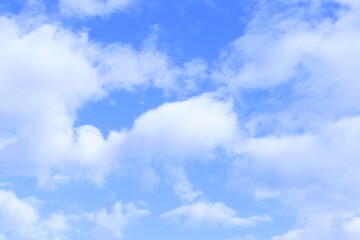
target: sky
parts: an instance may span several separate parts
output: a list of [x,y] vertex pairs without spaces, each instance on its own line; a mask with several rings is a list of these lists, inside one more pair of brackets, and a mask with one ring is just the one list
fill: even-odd
[[360,239],[360,189],[356,186],[360,179],[360,1],[354,0],[126,0],[0,0],[0,240],[156,240],[355,240]]

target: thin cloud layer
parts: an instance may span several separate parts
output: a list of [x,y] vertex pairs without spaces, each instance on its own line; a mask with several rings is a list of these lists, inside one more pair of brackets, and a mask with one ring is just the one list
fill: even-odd
[[123,231],[126,226],[138,219],[149,215],[150,211],[146,209],[139,209],[133,203],[123,205],[121,202],[116,202],[113,207],[112,211],[108,212],[104,209],[102,209],[94,213],[88,214],[89,220],[94,222],[96,225],[92,230],[92,235],[97,239],[119,239],[123,237]]
[[172,221],[183,221],[185,226],[190,228],[211,227],[218,227],[218,226],[227,228],[240,227],[250,227],[255,225],[260,222],[265,221],[270,221],[270,218],[267,216],[254,216],[247,218],[242,218],[238,217],[236,212],[234,209],[230,208],[221,202],[212,203],[201,201],[189,205],[185,205],[174,209],[168,212],[164,213],[163,217]]
[[64,0],[59,0],[59,6],[62,13],[68,16],[77,17],[86,17],[103,16],[107,16],[115,12],[120,12],[124,11],[128,9],[138,1],[136,0],[108,0],[104,1],[100,0],[82,0],[78,1]]

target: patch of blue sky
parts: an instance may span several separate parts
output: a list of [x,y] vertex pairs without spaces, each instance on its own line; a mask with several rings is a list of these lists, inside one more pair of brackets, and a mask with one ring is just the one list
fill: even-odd
[[243,33],[246,26],[246,22],[251,18],[255,3],[251,1],[247,2],[241,2],[232,0],[220,3],[209,4],[205,1],[200,0],[192,1],[171,1],[148,1],[143,3],[137,8],[124,13],[120,12],[112,14],[111,17],[79,18],[81,19],[68,18],[63,21],[66,26],[70,26],[75,29],[88,29],[90,38],[100,42],[106,43],[121,42],[133,45],[139,48],[143,42],[152,32],[156,26],[158,37],[158,44],[160,48],[165,49],[177,63],[181,63],[193,58],[204,58],[207,60],[213,60],[217,58],[219,54],[219,50],[224,47],[231,41]]
[[15,1],[2,1],[0,4],[0,12],[3,13],[12,13],[16,14],[20,12],[23,8],[24,6],[24,2],[19,0]]
[[75,124],[77,126],[85,125],[89,124],[97,127],[106,135],[112,130],[131,129],[135,120],[148,110],[154,109],[168,101],[175,101],[174,97],[167,96],[162,89],[150,88],[145,90],[121,91],[114,92],[105,98],[95,102],[86,103],[77,113]]

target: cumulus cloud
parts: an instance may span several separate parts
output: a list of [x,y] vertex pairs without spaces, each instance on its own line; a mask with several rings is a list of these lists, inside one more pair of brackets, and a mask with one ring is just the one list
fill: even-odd
[[34,223],[38,221],[38,216],[37,212],[31,204],[32,203],[20,199],[12,192],[0,190],[0,195],[1,209],[0,207],[1,217],[0,221],[1,223],[1,232],[14,231],[18,230],[21,231],[31,227]]
[[282,136],[268,136],[261,138],[256,138],[250,139],[246,144],[239,146],[239,152],[250,159],[249,164],[254,165],[251,169],[260,173],[263,171],[268,171],[270,177],[282,179],[287,179],[284,184],[291,184],[288,180],[293,179],[295,183],[305,183],[313,181],[315,179],[319,180],[324,179],[329,180],[332,176],[336,178],[359,165],[358,160],[360,156],[359,149],[355,146],[360,132],[360,117],[354,117],[352,118],[345,118],[338,121],[325,124],[315,132],[295,135],[285,134]]
[[[55,25],[44,24],[26,29],[20,27],[21,20],[2,17],[0,23],[3,29],[0,38],[2,55],[0,66],[0,73],[3,80],[0,86],[0,91],[2,100],[0,105],[1,125],[0,134],[7,137],[7,144],[2,153],[1,164],[8,173],[15,172],[42,175],[43,168],[54,165],[59,165],[61,161],[70,161],[69,157],[74,151],[78,153],[79,149],[74,149],[74,145],[86,135],[92,137],[91,141],[98,136],[88,134],[84,127],[77,130],[77,137],[73,125],[76,109],[85,102],[103,96],[104,92],[101,79],[92,59],[92,53],[96,50],[86,38],[71,33]],[[21,164],[25,168],[18,168]],[[76,157],[75,162],[80,163]]]
[[353,183],[359,181],[359,176],[358,172],[360,168],[359,161],[360,153],[356,145],[359,135],[359,117],[353,117],[326,124],[315,132],[295,135],[271,136],[251,140],[240,148],[242,158],[236,161],[232,180],[235,185],[242,182],[241,186],[247,186],[254,190],[254,195],[258,200],[277,199],[286,206],[296,211],[298,219],[304,219],[296,225],[303,227],[275,239],[357,239],[351,234],[357,234],[350,228],[353,217],[355,224],[360,209],[355,201],[360,195],[358,189],[353,187]]
[[59,213],[52,214],[46,218],[40,218],[38,211],[34,203],[38,199],[30,198],[20,199],[15,193],[8,191],[0,190],[0,235],[1,239],[7,239],[6,235],[11,239],[59,239],[57,240],[65,239],[65,232],[69,230],[69,228],[66,217]]
[[268,221],[271,219],[267,216],[254,216],[247,218],[241,218],[237,216],[237,213],[234,209],[230,208],[221,202],[212,203],[203,201],[199,201],[192,204],[182,206],[170,211],[163,214],[163,217],[171,221],[179,221],[183,222],[186,227],[194,228],[198,228],[206,226],[211,227],[217,227],[219,226],[228,228],[237,227],[251,227],[262,221]]
[[[88,39],[86,33],[74,33],[57,24],[25,16],[19,17],[0,17],[0,25],[3,30],[0,35],[1,50],[0,73],[2,80],[0,84],[0,149],[1,153],[0,162],[3,171],[10,175],[14,174],[35,176],[40,179],[40,184],[54,187],[57,182],[67,182],[72,178],[86,178],[98,184],[102,183],[118,154],[118,146],[122,143],[123,135],[121,131],[113,131],[106,137],[95,126],[74,126],[77,110],[86,103],[99,100],[116,89],[134,90],[138,87],[156,87],[171,91],[177,91],[182,87],[189,89],[195,87],[190,82],[202,74],[207,69],[202,67],[201,61],[188,62],[182,67],[174,66],[165,53],[159,51],[149,45],[137,51],[130,46],[117,43],[109,45],[101,45]],[[29,19],[28,25],[23,23]]]
[[[218,98],[213,94],[206,94],[183,101],[170,103],[166,103],[155,109],[147,112],[140,116],[135,122],[133,127],[127,134],[126,143],[123,144],[127,156],[132,156],[136,159],[168,159],[172,161],[186,161],[195,158],[209,158],[214,150],[221,147],[226,148],[234,142],[238,136],[237,116],[234,112],[230,101],[224,101]],[[141,148],[141,152],[137,151]]]
[[43,240],[47,239],[58,240],[68,239],[75,232],[84,224],[90,223],[94,226],[91,232],[93,237],[97,239],[119,239],[123,237],[123,231],[128,227],[139,219],[149,215],[150,211],[146,209],[136,207],[133,203],[123,204],[120,201],[115,203],[111,211],[108,211],[103,208],[97,211],[91,212],[84,212],[81,210],[68,214],[64,214],[59,212],[53,213],[45,217],[40,216],[39,206],[40,200],[32,197],[21,199],[12,191],[0,190],[0,239],[16,239]]
[[147,111],[136,119],[132,128],[122,132],[123,136],[122,143],[117,145],[118,149],[119,157],[132,171],[127,171],[130,175],[134,170],[136,173],[135,177],[140,179],[140,184],[144,189],[151,190],[159,183],[158,166],[165,167],[165,172],[170,174],[175,183],[175,191],[183,200],[195,198],[202,194],[197,191],[192,191],[190,182],[186,183],[186,177],[181,173],[182,165],[188,162],[195,161],[207,161],[214,160],[219,154],[219,150],[228,151],[238,138],[239,131],[237,123],[237,118],[231,100],[222,98],[216,94],[204,94],[186,100],[168,103],[162,105],[155,109]]
[[[265,2],[243,36],[233,41],[222,55],[212,73],[212,78],[225,86],[216,94],[205,94],[182,101],[166,103],[139,116],[130,129],[112,130],[107,137],[93,125],[74,126],[77,110],[87,102],[96,101],[118,89],[133,91],[150,86],[172,91],[195,90],[198,80],[206,79],[208,68],[202,60],[195,60],[176,67],[165,53],[148,44],[139,50],[121,43],[105,45],[90,41],[85,33],[74,33],[57,24],[31,19],[32,24],[25,24],[20,18],[0,17],[0,77],[0,165],[2,173],[36,176],[42,186],[54,187],[56,183],[67,182],[74,178],[86,178],[101,185],[108,173],[124,160],[136,166],[138,175],[145,176],[149,189],[160,180],[151,164],[181,165],[192,160],[213,159],[218,149],[237,156],[231,167],[231,182],[239,188],[249,188],[257,200],[276,199],[297,213],[297,225],[289,232],[273,240],[298,239],[352,239],[358,238],[359,208],[354,200],[360,198],[360,192],[352,186],[358,179],[360,153],[357,144],[360,132],[359,107],[359,37],[359,3],[351,0],[327,1],[293,1]],[[163,214],[166,219],[184,222],[185,226],[197,228],[203,226],[246,227],[270,219],[266,216],[240,218],[235,210],[221,202],[213,203],[202,200],[203,193],[196,190],[179,167],[170,171],[174,176],[174,193],[187,204]],[[53,215],[42,221],[32,204],[10,192],[2,191],[0,195],[5,207],[1,208],[0,221],[4,222],[2,231],[13,232],[15,228],[33,229],[47,237],[40,229],[47,228],[62,231],[67,227],[64,215]],[[101,210],[88,215],[90,220],[97,224],[92,233],[100,238],[120,238],[130,220],[148,215],[149,211],[116,202],[112,211]],[[123,11],[134,4],[129,1],[62,1],[60,6],[64,14],[81,16],[105,16],[116,11]],[[240,95],[242,106],[250,105],[243,128],[247,138],[240,141],[238,120],[232,101],[221,97],[224,90]],[[322,3],[340,3],[324,17]],[[20,218],[7,212],[20,209],[26,217]],[[273,10],[273,3],[284,4],[281,13]],[[12,221],[5,221],[1,217],[6,216]]]
[[106,16],[111,14],[115,12],[121,12],[126,10],[137,2],[139,0],[105,0],[107,1],[99,0],[81,0],[77,1],[65,0],[59,0],[59,4],[61,12],[66,15],[74,17],[83,17],[102,16]]
[[[248,107],[248,123],[244,125],[249,139],[239,144],[236,150],[238,157],[234,162],[230,181],[239,189],[251,191],[257,200],[277,200],[295,212],[297,221],[293,231],[273,239],[356,239],[356,234],[348,227],[360,210],[355,200],[359,197],[359,191],[352,185],[358,181],[359,163],[359,152],[356,144],[359,138],[358,124],[359,114],[359,59],[357,39],[359,35],[359,4],[354,1],[276,1],[269,3],[261,2],[260,10],[248,27],[246,34],[231,43],[218,62],[218,69],[213,72],[214,79],[228,86],[229,91],[243,94],[242,106]],[[280,12],[274,8],[278,4],[283,7]],[[325,9],[330,12],[324,14]]]

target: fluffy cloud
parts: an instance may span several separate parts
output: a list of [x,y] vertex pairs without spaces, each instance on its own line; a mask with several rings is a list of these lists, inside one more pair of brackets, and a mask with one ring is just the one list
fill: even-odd
[[172,221],[183,221],[186,226],[192,228],[197,228],[205,226],[214,227],[220,226],[229,228],[234,227],[249,227],[253,226],[262,221],[268,221],[271,219],[267,216],[255,216],[247,218],[242,218],[238,217],[235,210],[226,206],[225,204],[221,202],[211,203],[203,201],[199,201],[192,204],[179,207],[164,214],[163,217]]
[[[360,75],[358,65],[359,61],[359,44],[356,40],[360,34],[358,27],[358,11],[357,4],[352,1],[303,1],[303,7],[299,7],[298,2],[273,1],[277,4],[262,2],[260,11],[249,25],[246,34],[231,43],[218,62],[218,69],[214,71],[213,76],[217,81],[226,83],[231,91],[250,89],[261,89],[268,92],[272,105],[263,106],[271,111],[278,109],[294,115],[301,111],[303,115],[318,115],[326,117],[342,114],[359,110],[359,100],[357,96],[360,86],[355,77]],[[255,104],[250,101],[258,101],[258,104],[265,104],[253,98],[243,100],[248,104]],[[274,5],[279,4],[280,11],[274,11]],[[301,116],[290,116],[289,118],[298,118]],[[325,109],[330,103],[331,109]],[[331,3],[339,3],[340,5],[331,5]],[[324,15],[325,10],[330,12]]]
[[[189,159],[197,158],[201,157],[206,158],[211,157],[211,153],[218,148],[222,147],[226,149],[230,145],[237,139],[239,131],[237,125],[237,120],[236,115],[233,110],[231,102],[222,100],[213,94],[205,94],[198,97],[191,98],[185,101],[169,103],[164,104],[156,109],[148,111],[136,120],[132,129],[128,132],[126,142],[124,146],[127,156],[133,156],[134,159],[168,159],[172,161],[185,161]],[[141,148],[141,153],[137,150]]]
[[360,134],[360,125],[359,116],[340,120],[323,126],[315,132],[305,134],[276,136],[269,136],[251,140],[240,147],[239,152],[242,157],[236,161],[232,181],[236,185],[242,182],[241,186],[247,186],[254,191],[255,197],[260,200],[277,199],[286,206],[296,211],[300,220],[296,226],[300,228],[275,239],[356,239],[356,229],[351,226],[356,225],[357,215],[360,209],[356,201],[360,196],[360,191],[353,187],[353,183],[360,181],[358,172],[360,168],[359,161],[360,153],[356,145]]
[[17,230],[22,231],[32,226],[36,222],[38,221],[38,216],[37,212],[31,204],[32,203],[20,199],[12,192],[5,191],[1,190],[0,193],[0,207],[1,205],[0,212],[1,212],[0,217],[1,227],[0,232],[16,231]]
[[92,231],[93,236],[99,239],[118,239],[122,238],[124,228],[134,221],[138,219],[146,216],[150,214],[149,210],[143,209],[139,209],[133,204],[123,204],[120,202],[115,203],[111,212],[107,212],[104,208],[94,213],[88,214],[89,219],[97,225]]
[[[90,41],[85,34],[74,33],[56,24],[32,19],[28,25],[20,18],[0,17],[0,77],[0,164],[2,173],[34,176],[40,179],[40,184],[53,187],[55,183],[68,181],[72,178],[86,178],[101,185],[107,173],[119,165],[134,164],[137,173],[150,188],[160,180],[152,165],[177,166],[194,159],[213,159],[218,149],[238,156],[233,163],[231,171],[232,183],[240,188],[249,188],[258,200],[276,199],[294,211],[298,220],[294,230],[273,239],[354,239],[358,237],[359,207],[354,199],[360,198],[360,192],[352,186],[358,179],[360,153],[356,144],[360,133],[359,106],[359,42],[359,3],[351,0],[332,1],[340,4],[324,17],[322,4],[330,1],[284,1],[262,2],[261,9],[243,36],[231,43],[218,62],[218,67],[212,71],[215,80],[226,86],[222,91],[240,93],[241,103],[248,122],[243,128],[248,131],[248,138],[239,142],[240,131],[232,102],[219,94],[205,94],[182,101],[164,104],[141,115],[130,129],[113,131],[106,137],[94,126],[74,126],[77,110],[87,102],[96,101],[119,88],[129,91],[151,86],[171,91],[194,90],[198,79],[203,80],[207,75],[207,65],[199,60],[191,61],[179,67],[172,64],[168,56],[149,44],[138,50],[120,43],[103,45]],[[270,218],[263,216],[240,218],[235,210],[220,202],[214,203],[199,199],[204,193],[195,190],[180,168],[170,171],[174,178],[174,193],[188,203],[164,214],[166,219],[183,221],[189,227],[201,227],[205,225],[231,227],[250,226]],[[2,191],[0,195],[5,207],[0,209],[11,221],[4,222],[2,231],[11,232],[17,227],[37,239],[48,235],[40,230],[46,228],[62,231],[66,228],[66,218],[61,215],[52,215],[45,220],[40,220],[36,210],[27,200],[17,198],[15,194]],[[100,238],[120,238],[124,228],[131,219],[148,215],[147,210],[117,203],[110,213],[103,209],[88,216],[97,225],[92,232]],[[59,3],[64,14],[82,16],[104,16],[116,11],[122,11],[131,5],[130,1],[63,1]],[[7,212],[20,209],[26,217],[20,218]],[[274,2],[282,4],[281,12],[272,12]]]
[[[73,125],[76,109],[86,101],[103,96],[104,92],[101,79],[92,59],[95,48],[85,38],[71,33],[55,25],[39,23],[26,29],[21,27],[21,20],[2,17],[0,23],[3,29],[0,37],[2,56],[0,62],[0,73],[3,80],[0,85],[1,101],[0,108],[1,122],[0,133],[5,139],[6,147],[2,149],[1,165],[7,173],[14,172],[42,175],[43,168],[53,165],[57,165],[62,161],[70,160],[67,156],[72,155],[74,143],[83,138],[85,134],[90,132],[79,128],[77,137]],[[21,164],[24,168],[18,168]]]
[[0,190],[0,239],[30,239],[43,240],[48,239],[57,240],[68,239],[74,232],[78,231],[76,228],[88,223],[95,225],[92,231],[93,238],[102,239],[118,239],[122,238],[124,229],[139,219],[149,215],[149,210],[136,207],[133,203],[125,204],[116,201],[110,213],[103,208],[97,211],[87,213],[78,210],[77,212],[65,215],[61,213],[54,213],[42,218],[39,213],[38,206],[40,201],[32,197],[21,199],[12,191],[8,191]]
[[[105,137],[95,126],[74,126],[77,110],[87,102],[97,101],[116,89],[134,90],[138,87],[157,87],[176,91],[183,87],[195,88],[191,81],[202,76],[207,67],[199,60],[187,63],[182,67],[173,66],[166,54],[158,51],[149,45],[138,51],[129,46],[118,43],[102,46],[89,40],[85,33],[74,33],[56,24],[27,16],[11,17],[0,17],[0,25],[3,30],[0,35],[1,50],[0,73],[2,80],[0,84],[0,149],[1,153],[0,162],[3,171],[10,175],[15,174],[35,176],[40,179],[41,184],[52,188],[56,182],[66,182],[73,177],[78,178],[84,177],[96,183],[101,184],[119,153],[118,146],[122,144],[123,133],[114,131]],[[23,23],[29,21],[28,25]]]
[[66,218],[64,215],[57,213],[51,215],[47,218],[41,219],[34,203],[37,200],[33,198],[19,199],[14,192],[8,191],[0,190],[0,233],[1,239],[8,239],[4,236],[8,236],[12,239],[53,239],[61,240],[65,237],[64,233],[69,229]]
[[257,171],[259,179],[264,172],[269,173],[263,176],[278,180],[276,184],[280,184],[284,180],[285,185],[300,183],[300,184],[312,182],[316,179],[320,181],[324,180],[329,181],[329,178],[337,178],[341,175],[348,175],[351,170],[358,167],[358,160],[360,156],[360,152],[356,145],[360,132],[360,117],[353,117],[326,124],[315,132],[295,135],[285,134],[282,136],[268,136],[261,138],[255,138],[251,139],[245,144],[239,147],[239,153],[251,160],[247,163],[252,166],[248,168]]
[[117,145],[117,151],[124,167],[130,167],[131,170],[125,172],[131,175],[134,170],[136,172],[135,177],[140,179],[140,185],[147,190],[152,190],[161,179],[158,174],[164,166],[165,172],[170,174],[175,182],[175,187],[174,191],[184,200],[194,199],[202,194],[196,191],[192,191],[191,185],[181,171],[182,165],[192,161],[207,161],[216,159],[218,155],[219,150],[226,151],[230,150],[232,145],[235,144],[238,138],[239,130],[237,124],[237,119],[231,100],[223,99],[215,94],[204,94],[199,96],[182,101],[167,103],[145,113],[136,119],[132,128],[121,133],[123,137],[121,143]]
[[111,14],[111,13],[124,11],[128,9],[130,6],[135,4],[138,0],[108,0],[104,1],[100,0],[81,0],[77,1],[65,0],[59,0],[60,9],[63,14],[75,17],[81,17],[102,16],[106,16]]
[[[242,106],[248,107],[248,122],[244,127],[248,132],[248,140],[239,144],[236,150],[238,157],[231,170],[231,182],[239,188],[250,190],[258,200],[276,199],[295,212],[297,221],[293,231],[273,239],[356,239],[357,233],[350,226],[356,225],[357,215],[360,209],[354,199],[358,199],[360,191],[352,186],[358,181],[359,163],[359,152],[356,144],[359,139],[359,67],[359,44],[355,39],[359,38],[359,5],[354,1],[275,1],[270,3],[262,2],[261,9],[249,26],[245,35],[234,41],[223,54],[213,75],[215,79],[226,84],[232,92],[243,93]],[[339,3],[329,7],[328,3]],[[325,9],[330,12],[324,14]]]

